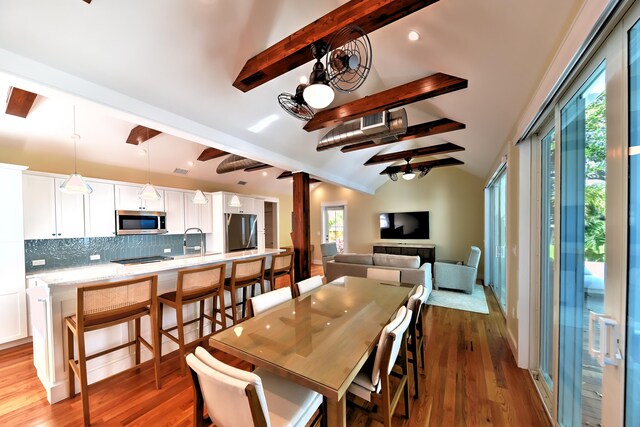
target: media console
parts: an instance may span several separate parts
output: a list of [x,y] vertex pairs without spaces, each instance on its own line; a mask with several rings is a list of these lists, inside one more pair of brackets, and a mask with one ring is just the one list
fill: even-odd
[[435,245],[431,244],[413,244],[391,243],[377,243],[373,245],[373,253],[381,253],[413,256],[418,255],[420,258],[420,263],[421,265],[427,262],[431,263],[433,272],[433,264],[435,261]]

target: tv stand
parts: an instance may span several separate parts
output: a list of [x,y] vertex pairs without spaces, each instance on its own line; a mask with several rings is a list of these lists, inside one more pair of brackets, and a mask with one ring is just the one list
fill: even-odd
[[418,255],[420,258],[420,263],[421,265],[427,262],[431,263],[433,272],[433,264],[435,261],[435,245],[431,244],[394,243],[377,243],[373,245],[373,253],[381,253],[413,256]]

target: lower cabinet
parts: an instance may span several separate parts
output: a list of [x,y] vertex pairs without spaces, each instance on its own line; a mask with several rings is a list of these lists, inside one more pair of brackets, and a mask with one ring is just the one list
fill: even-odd
[[433,264],[435,261],[435,245],[393,245],[373,245],[373,253],[395,254],[400,255],[414,256],[418,255],[420,258],[420,263],[421,265],[428,261],[432,266],[432,272],[433,270]]

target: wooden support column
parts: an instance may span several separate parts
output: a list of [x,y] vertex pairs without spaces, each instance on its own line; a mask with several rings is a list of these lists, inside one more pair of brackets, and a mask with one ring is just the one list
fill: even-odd
[[309,278],[311,270],[310,247],[310,198],[309,187],[310,179],[308,174],[304,172],[297,172],[293,174],[293,224],[292,241],[294,249],[294,276],[296,282]]

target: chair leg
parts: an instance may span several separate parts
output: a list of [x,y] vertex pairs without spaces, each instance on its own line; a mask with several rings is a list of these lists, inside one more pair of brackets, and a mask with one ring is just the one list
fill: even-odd
[[[151,309],[150,316],[150,321],[152,334],[151,335],[153,351],[154,365],[154,373],[155,377],[156,389],[161,389],[161,380],[160,367],[162,347],[162,337],[159,331],[160,331],[159,317],[161,317],[161,309],[154,312]],[[162,306],[159,303],[158,306]]]
[[186,373],[185,346],[184,334],[183,321],[183,305],[176,305],[176,316],[178,337],[179,353],[180,360],[181,376],[184,376]]
[[135,350],[135,364],[136,366],[140,364],[140,343],[141,345],[140,338],[140,319],[139,317],[134,320],[134,322]]
[[87,373],[86,364],[86,356],[84,338],[84,333],[79,331],[78,332],[78,369],[80,386],[81,400],[82,400],[83,416],[84,426],[90,426],[90,416]]
[[[243,299],[241,305],[242,303],[242,319],[244,319],[246,315],[246,311],[247,291],[247,287],[245,286],[242,288],[243,292]],[[252,287],[252,293],[253,291],[253,285]]]
[[199,321],[199,336],[197,336],[201,339],[203,337],[204,331],[203,332],[204,324],[204,316],[205,300],[201,300],[200,302]]
[[[231,286],[231,301],[232,319],[232,323],[234,326],[237,322],[237,307],[236,294],[236,290],[235,286]],[[225,310],[225,316],[226,314],[226,308]]]
[[72,367],[72,365],[75,365],[74,344],[75,336],[72,331],[68,324],[66,325],[67,333],[67,341],[68,363],[69,368],[68,377],[68,388],[69,392],[68,397],[71,398],[75,396],[75,371]]
[[219,301],[221,309],[219,310],[220,314],[222,330],[226,329],[226,313],[222,312],[224,311],[225,304],[224,299],[224,293],[222,289],[223,288],[220,288],[216,296],[214,296],[213,308],[214,308],[213,314],[213,318],[216,319],[216,311],[218,311],[218,309],[216,309],[216,300],[219,299]]

